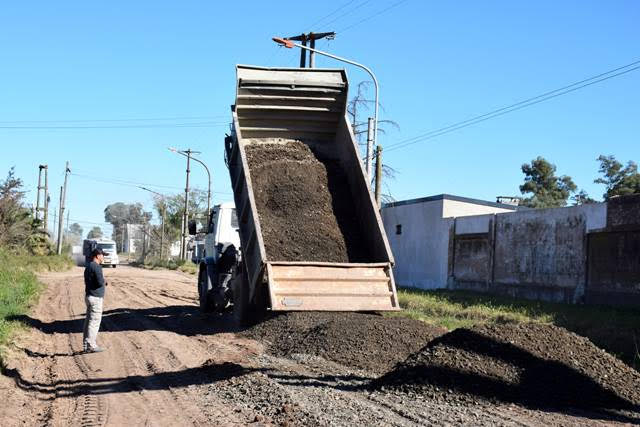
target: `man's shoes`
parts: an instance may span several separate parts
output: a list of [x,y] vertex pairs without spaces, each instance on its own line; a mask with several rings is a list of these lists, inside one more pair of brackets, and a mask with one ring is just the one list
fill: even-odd
[[84,351],[84,353],[97,353],[105,351],[105,348],[104,348],[97,346],[96,347],[90,348],[86,348]]

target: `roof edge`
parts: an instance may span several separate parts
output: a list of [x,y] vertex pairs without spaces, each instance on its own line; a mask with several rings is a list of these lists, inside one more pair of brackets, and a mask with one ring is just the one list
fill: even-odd
[[485,206],[501,208],[515,211],[520,209],[520,207],[512,205],[500,203],[465,197],[446,194],[441,194],[437,195],[426,197],[393,202],[383,204],[383,208],[417,204],[442,200],[448,200],[468,203]]

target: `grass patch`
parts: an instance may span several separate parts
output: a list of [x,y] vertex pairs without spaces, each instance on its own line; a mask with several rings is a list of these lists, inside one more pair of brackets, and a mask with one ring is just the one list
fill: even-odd
[[14,334],[21,326],[20,322],[7,320],[14,316],[25,314],[31,305],[35,303],[44,286],[38,282],[35,273],[45,271],[65,271],[74,265],[72,260],[68,257],[62,256],[39,256],[14,254],[0,248],[0,362],[2,357],[2,348],[9,342]]
[[457,328],[489,323],[497,324],[504,323],[536,322],[553,324],[589,338],[593,343],[618,357],[633,367],[640,370],[640,309],[617,308],[605,306],[575,305],[534,301],[495,296],[467,291],[454,291],[442,290],[426,291],[414,289],[398,289],[398,298],[403,311],[390,315],[410,317],[452,330]]
[[178,259],[162,260],[155,258],[147,258],[144,263],[137,261],[129,262],[131,266],[152,270],[163,269],[176,270],[195,275],[198,273],[198,266],[192,262]]

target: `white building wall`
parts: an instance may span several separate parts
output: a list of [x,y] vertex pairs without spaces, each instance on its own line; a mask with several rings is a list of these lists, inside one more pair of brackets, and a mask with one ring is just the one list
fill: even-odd
[[[447,286],[448,272],[449,234],[455,217],[500,212],[513,212],[513,209],[489,206],[486,202],[475,203],[468,201],[448,200],[445,195],[432,197],[425,201],[391,204],[381,210],[383,222],[396,263],[393,271],[396,282],[399,286],[427,289],[445,288]],[[480,228],[493,215],[489,215],[486,219],[481,220]],[[402,234],[396,234],[398,224],[402,226]]]
[[443,218],[454,217],[458,217],[507,212],[514,212],[513,209],[482,205],[476,203],[454,200],[443,199],[443,210],[442,214]]
[[[442,246],[445,242],[442,220],[442,199],[423,203],[403,205],[383,208],[382,213],[383,222],[396,263],[394,270],[395,281],[400,285],[427,289],[439,287],[442,273],[442,259],[438,254],[442,253]],[[401,234],[397,234],[398,225],[402,228]]]

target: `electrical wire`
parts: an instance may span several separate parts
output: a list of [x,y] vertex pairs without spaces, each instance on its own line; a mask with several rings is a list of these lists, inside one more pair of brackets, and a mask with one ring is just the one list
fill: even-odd
[[356,1],[357,0],[350,0],[344,4],[336,9],[330,13],[317,20],[317,21],[307,27],[307,28],[311,28],[316,26],[317,25],[318,25],[327,18],[328,18],[335,14],[343,9]]
[[26,120],[4,121],[0,121],[0,123],[6,124],[33,123],[71,123],[94,122],[123,122],[142,121],[140,122],[149,121],[165,121],[188,120],[205,120],[217,118],[226,118],[226,115],[218,115],[216,116],[202,116],[164,117],[142,118],[107,119],[85,119],[63,120]]
[[[156,184],[144,183],[115,178],[111,179],[107,179],[102,177],[97,177],[73,172],[69,175],[98,182],[106,183],[137,188],[141,186],[145,186],[159,188],[169,189],[173,190],[184,191],[184,188],[180,187],[171,186]],[[210,193],[225,195],[229,195],[232,193],[217,191],[213,191]],[[199,191],[207,191],[201,189]]]
[[64,129],[68,130],[75,129],[73,130],[82,129],[122,129],[145,128],[189,128],[208,127],[227,126],[230,122],[197,122],[193,123],[184,123],[162,124],[145,124],[123,125],[99,125],[65,126],[0,126],[0,129],[40,130],[47,130]]
[[69,222],[73,222],[81,224],[101,225],[114,226],[110,223],[106,222],[95,222],[83,220],[81,220],[73,218],[69,218]]
[[409,0],[401,0],[388,7],[381,10],[346,27],[340,30],[336,31],[336,34],[342,34],[347,31],[355,27],[386,12],[404,3]]
[[350,14],[359,9],[363,6],[371,2],[373,0],[366,0],[361,3],[335,18],[335,19],[331,20],[323,25],[327,26],[333,23],[338,21],[344,17]]
[[385,147],[385,152],[392,151],[437,137],[484,121],[510,113],[590,86],[634,71],[640,69],[640,61],[635,61],[631,63],[588,78],[554,90],[518,102],[450,125],[424,133],[420,135],[400,141]]

